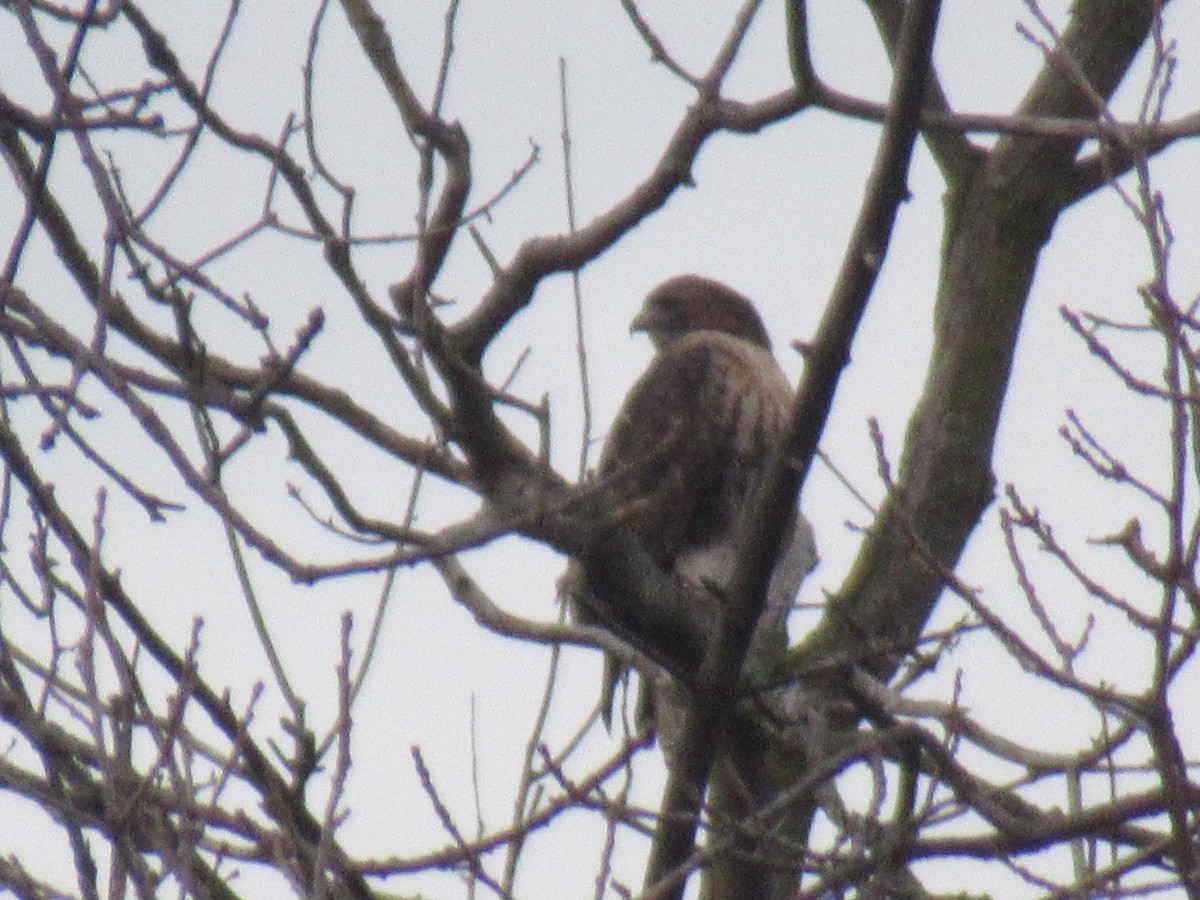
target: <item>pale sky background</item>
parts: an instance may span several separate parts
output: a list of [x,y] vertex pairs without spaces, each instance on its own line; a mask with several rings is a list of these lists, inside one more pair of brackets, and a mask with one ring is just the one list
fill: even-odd
[[[878,127],[811,111],[757,136],[715,136],[699,157],[695,183],[582,273],[596,438],[601,438],[626,390],[649,357],[648,341],[627,336],[627,323],[650,287],[675,274],[692,270],[724,280],[757,301],[792,380],[802,367],[789,341],[811,337],[836,273],[875,148]],[[496,256],[505,263],[524,239],[565,229],[560,140],[558,59],[567,58],[578,217],[584,223],[621,200],[649,171],[691,97],[685,85],[655,64],[616,2],[462,1],[445,114],[462,122],[472,140],[476,203],[498,189],[537,143],[542,161],[480,229]],[[356,709],[356,767],[342,839],[352,854],[380,856],[430,851],[448,843],[412,771],[409,746],[420,745],[444,800],[468,831],[474,822],[470,744],[472,699],[481,807],[489,830],[504,826],[548,656],[546,649],[491,636],[449,600],[433,572],[420,568],[399,573],[374,671]],[[1135,320],[1149,263],[1136,225],[1110,191],[1065,214],[1042,258],[1023,332],[995,463],[998,485],[1014,481],[1070,544],[1118,531],[1136,511],[1126,494],[1087,476],[1056,433],[1068,406],[1153,479],[1163,475],[1161,409],[1132,402],[1061,323],[1060,304]],[[866,417],[877,417],[894,458],[926,368],[941,235],[941,180],[927,153],[919,148],[893,244],[822,446],[865,495],[881,497]],[[182,646],[197,614],[206,620],[200,666],[211,683],[245,702],[255,681],[269,682],[256,718],[266,735],[284,710],[249,626],[215,516],[191,498],[188,513],[156,527],[113,490],[106,557],[163,632]],[[358,190],[355,222],[360,233],[409,231],[414,209],[415,155],[337,7],[329,12],[317,60],[317,131],[326,164]],[[270,314],[283,345],[316,305],[326,310],[327,327],[303,369],[328,376],[393,421],[414,422],[414,410],[311,244],[264,234],[213,268],[236,293],[249,292]],[[245,2],[212,104],[236,126],[275,138],[288,112],[301,110],[300,71],[314,3]],[[373,613],[378,577],[298,588],[279,572],[258,566],[254,580],[292,679],[320,735],[331,723],[339,616],[353,610],[359,647]],[[962,112],[1010,112],[1042,60],[1013,24],[1034,25],[1023,4],[1009,0],[946,0],[936,58],[949,99]],[[573,475],[581,431],[569,278],[550,278],[486,357],[488,374],[499,380],[527,346],[531,352],[513,387],[530,400],[550,394],[557,468]],[[918,691],[947,699],[957,666],[964,670],[963,701],[983,722],[1047,750],[1074,747],[1095,722],[1079,705],[1035,685],[983,638],[965,642]],[[158,236],[197,256],[258,217],[266,171],[209,141],[156,226]],[[328,507],[271,434],[229,468],[229,491],[297,553],[331,558],[346,548],[329,540],[286,496],[292,480],[320,510]],[[810,18],[817,72],[834,88],[874,99],[885,98],[890,74],[869,16],[860,4],[815,0]],[[589,896],[601,834],[592,818],[574,814],[531,842],[516,894],[531,898]],[[554,553],[511,539],[463,557],[471,571],[507,609],[538,619],[555,616],[553,584],[563,565]],[[868,513],[819,465],[802,497],[823,560],[800,596],[813,603],[842,581]],[[1194,265],[1200,229],[1196,179],[1200,144],[1182,143],[1155,162],[1176,237],[1175,296],[1190,299],[1200,287]],[[368,514],[400,519],[410,476],[324,424],[314,434]],[[738,4],[662,0],[640,6],[675,57],[698,72],[706,68]],[[425,0],[378,0],[405,70],[425,99],[431,94],[445,8]],[[760,13],[727,90],[749,100],[788,85],[781,1],[769,0]],[[979,528],[959,571],[1013,625],[1030,621],[1002,552],[994,505]],[[189,71],[198,74],[221,22],[217,4],[160,1],[145,8],[166,30]],[[549,740],[561,742],[593,707],[599,672],[598,653],[569,651],[551,721]],[[1197,4],[1176,3],[1167,15],[1168,34],[1184,44],[1168,117],[1200,107]],[[152,486],[174,500],[186,499],[178,480],[119,414],[98,426],[103,445],[137,461]],[[489,283],[487,267],[464,234],[437,289],[468,310]],[[80,306],[39,238],[18,283],[78,321]],[[6,15],[0,18],[0,88],[21,100],[40,97],[23,42]],[[156,182],[170,153],[146,140],[131,148],[99,135],[116,150],[127,189],[136,196]],[[412,251],[403,245],[356,253],[361,272],[377,296],[406,273]],[[89,518],[96,485],[64,443],[51,456],[60,490]],[[141,73],[127,28],[91,45],[85,63],[109,84],[111,67]],[[1136,645],[1088,660],[1109,683],[1137,685],[1149,662]],[[1038,570],[1066,634],[1076,635],[1085,612],[1075,589],[1044,566]],[[432,488],[418,523],[429,528],[474,509],[466,495]],[[918,867],[930,890],[972,888],[961,868],[939,863]],[[446,898],[463,895],[455,875],[384,886]],[[627,839],[616,875],[637,886],[644,846]],[[19,209],[8,180],[0,182],[0,233],[9,241]],[[252,344],[232,344],[213,313],[213,347],[250,361],[262,352]],[[1129,578],[1115,551],[1082,547],[1099,572]],[[65,138],[52,178],[57,188],[81,176]],[[1094,638],[1099,649],[1120,636],[1122,622],[1100,618]],[[659,773],[646,771],[637,798],[655,807]],[[1129,115],[1143,82],[1134,75],[1117,109]],[[961,605],[943,600],[934,621],[944,625],[963,615]],[[574,775],[612,748],[598,735]],[[1000,897],[1007,876],[994,866],[987,873]],[[12,798],[0,794],[0,821],[10,821]],[[1060,24],[1067,4],[1054,1],[1045,9]],[[44,833],[33,816],[26,832],[36,841]],[[3,837],[0,852],[22,852]],[[1061,713],[1062,729],[1043,725]]]

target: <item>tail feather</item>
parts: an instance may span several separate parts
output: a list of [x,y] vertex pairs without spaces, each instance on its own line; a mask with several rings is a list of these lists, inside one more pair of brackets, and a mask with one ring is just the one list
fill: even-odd
[[[611,654],[605,654],[604,667],[600,705],[600,715],[607,731],[612,732],[617,689],[619,685],[624,685],[627,691],[631,672],[617,657]],[[651,732],[655,727],[655,700],[653,680],[639,675],[639,686],[637,702],[634,715],[634,725],[639,733]]]

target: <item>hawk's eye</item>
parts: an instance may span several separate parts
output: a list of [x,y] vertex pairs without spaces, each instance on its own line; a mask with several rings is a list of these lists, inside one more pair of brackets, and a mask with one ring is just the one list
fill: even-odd
[[663,320],[678,325],[685,316],[685,309],[684,302],[678,297],[671,295],[665,295],[659,298],[657,305],[659,314]]
[[679,306],[679,302],[677,298],[671,295],[662,295],[656,299],[656,306],[659,312],[666,314],[674,314],[678,312]]

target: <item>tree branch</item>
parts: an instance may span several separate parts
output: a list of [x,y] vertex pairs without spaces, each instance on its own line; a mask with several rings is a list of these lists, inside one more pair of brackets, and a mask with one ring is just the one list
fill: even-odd
[[788,428],[738,539],[741,550],[717,627],[697,678],[696,701],[689,712],[664,797],[662,822],[653,845],[645,882],[665,898],[680,897],[683,883],[665,889],[659,883],[692,853],[700,806],[714,758],[731,716],[740,673],[753,630],[761,614],[768,585],[795,507],[795,500],[808,473],[843,368],[849,360],[850,346],[885,256],[899,204],[907,195],[907,172],[919,126],[919,117],[941,0],[924,0],[908,5],[896,57],[897,62],[890,102],[891,114],[883,132],[856,226],[791,410]]

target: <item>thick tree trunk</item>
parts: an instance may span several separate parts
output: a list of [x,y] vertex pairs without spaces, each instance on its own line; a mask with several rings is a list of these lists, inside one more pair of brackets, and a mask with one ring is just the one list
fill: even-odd
[[[1088,160],[1077,161],[1079,139],[1006,136],[987,153],[937,153],[948,179],[942,273],[934,315],[935,338],[924,392],[910,422],[893,492],[865,542],[842,591],[831,599],[821,625],[790,654],[786,671],[813,690],[844,696],[846,680],[834,674],[815,679],[805,673],[828,671],[832,660],[853,660],[879,679],[889,679],[920,634],[971,533],[993,496],[992,453],[1019,330],[1039,255],[1062,211],[1101,183]],[[1110,97],[1148,35],[1156,8],[1153,1],[1094,0],[1076,4],[1057,59],[1048,61],[1018,110],[1019,115],[1093,119],[1097,114],[1093,100],[1073,81],[1061,59],[1073,59],[1098,97]],[[711,865],[703,892],[705,900],[786,896],[795,891],[815,801],[810,793],[800,796],[780,829],[744,833],[737,846],[741,860]],[[755,801],[761,806],[828,762],[817,747],[810,753],[745,741],[739,743],[740,770],[774,783],[754,783]],[[746,815],[744,783],[735,787],[718,777],[710,795],[715,822]],[[859,725],[857,715],[826,722],[827,729],[848,733]],[[781,849],[792,848],[791,872],[781,881],[778,866]]]

